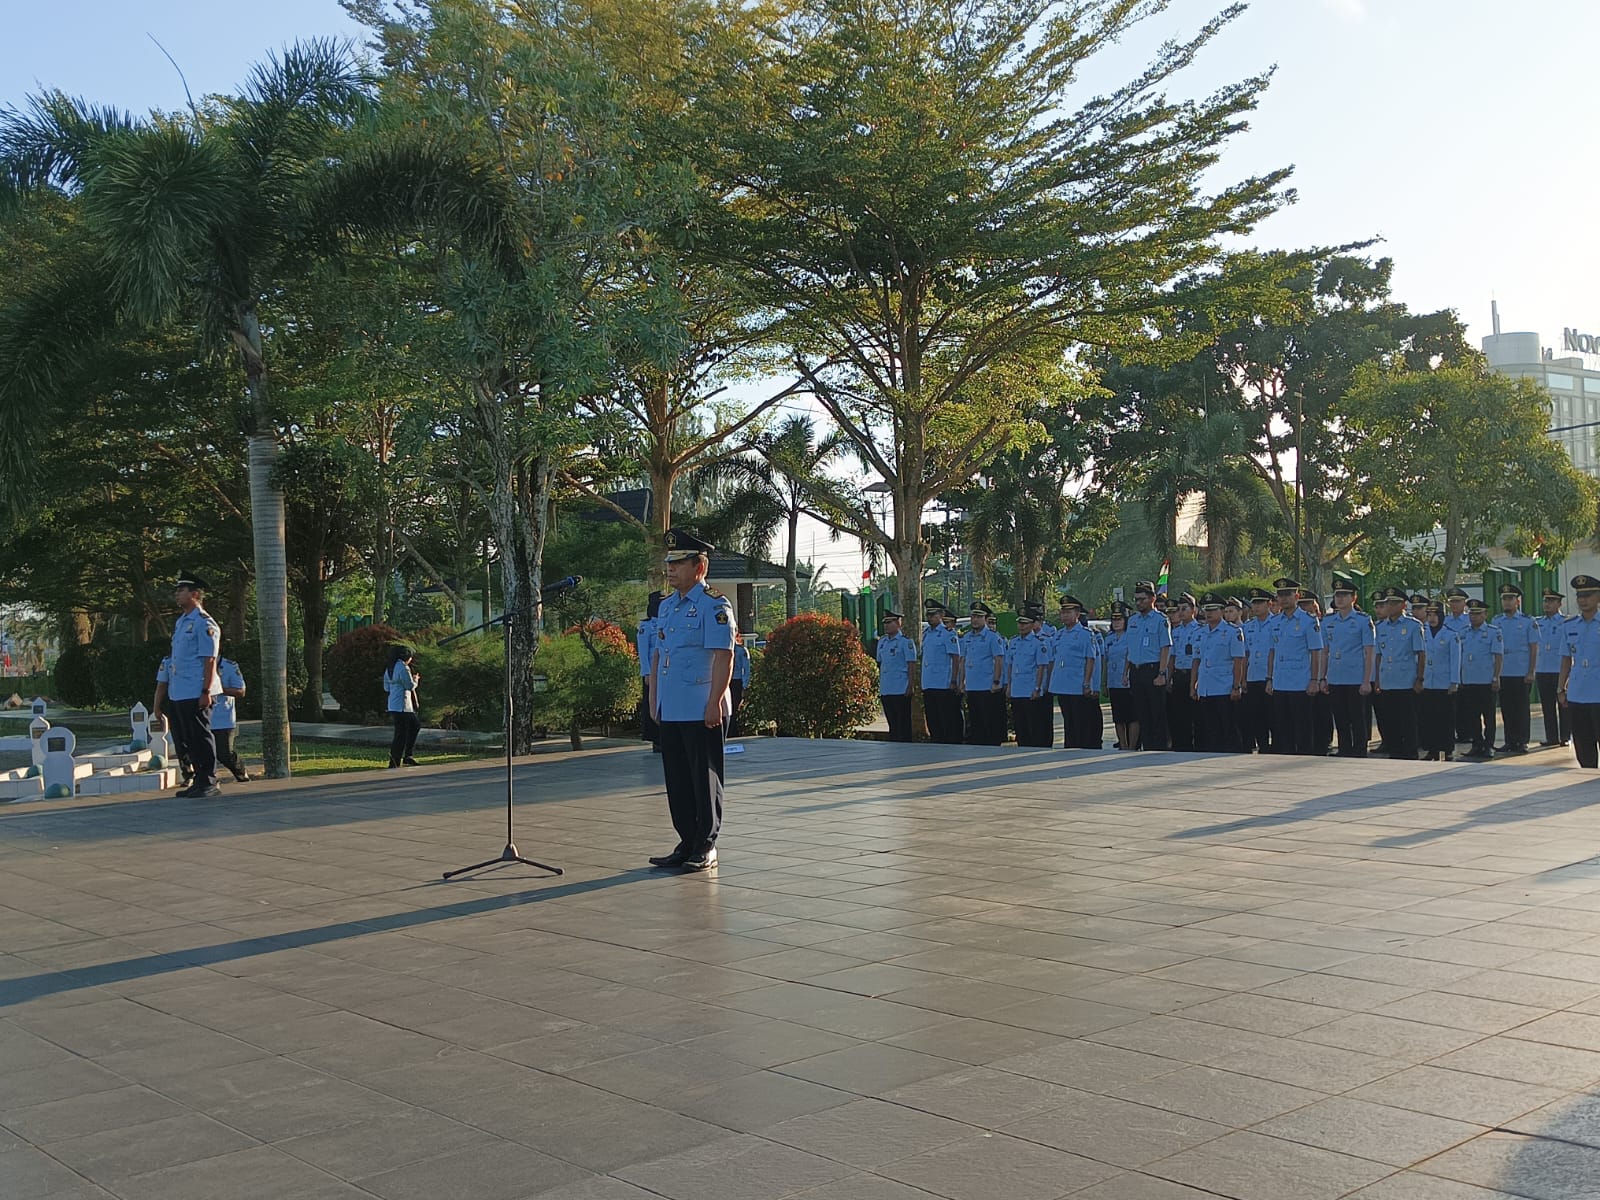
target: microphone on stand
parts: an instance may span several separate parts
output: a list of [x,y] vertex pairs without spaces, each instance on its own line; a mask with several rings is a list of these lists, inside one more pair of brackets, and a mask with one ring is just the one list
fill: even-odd
[[541,592],[541,601],[562,593],[576,589],[583,581],[583,577],[579,575],[569,575],[544,587]]

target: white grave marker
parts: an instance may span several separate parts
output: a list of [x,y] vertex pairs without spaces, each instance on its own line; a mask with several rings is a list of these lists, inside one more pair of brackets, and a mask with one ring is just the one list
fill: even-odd
[[149,747],[153,756],[151,766],[158,769],[165,766],[173,765],[175,761],[173,745],[170,735],[168,722],[165,716],[151,717],[148,724],[149,734]]
[[130,711],[131,734],[129,748],[134,751],[147,748],[150,744],[150,724],[148,710],[140,701]]
[[44,698],[40,697],[35,697],[31,703],[31,712],[34,717],[43,718],[47,716],[48,704]]
[[31,764],[35,774],[41,772],[45,750],[43,739],[45,734],[51,727],[50,723],[42,716],[35,716],[30,723],[29,735],[32,740],[31,751]]
[[41,739],[45,749],[42,764],[42,769],[45,798],[70,798],[75,794],[76,780],[76,763],[73,753],[76,741],[75,736],[70,729],[62,727],[49,729]]

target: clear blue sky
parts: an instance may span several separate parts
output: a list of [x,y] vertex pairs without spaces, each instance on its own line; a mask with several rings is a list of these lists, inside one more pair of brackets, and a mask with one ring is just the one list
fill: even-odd
[[[1500,0],[1257,0],[1191,70],[1182,87],[1196,93],[1276,63],[1279,72],[1251,128],[1228,153],[1225,173],[1236,175],[1293,163],[1300,202],[1260,229],[1263,244],[1293,246],[1380,237],[1397,263],[1397,291],[1419,310],[1453,306],[1470,322],[1474,338],[1487,330],[1490,295],[1498,296],[1507,329],[1536,329],[1552,342],[1565,324],[1600,333],[1600,248],[1587,223],[1598,172],[1584,129],[1591,126],[1597,91],[1589,82],[1600,47],[1600,4],[1592,0],[1545,0],[1521,6]],[[183,104],[178,78],[147,35],[158,38],[182,66],[196,94],[228,90],[261,54],[299,36],[360,34],[334,0],[280,0],[247,6],[231,0],[58,0],[12,5],[0,54],[0,102],[13,103],[41,85],[139,110]],[[1221,0],[1176,0],[1171,9],[1093,68],[1085,85],[1114,82],[1162,38],[1185,34],[1219,7]]]

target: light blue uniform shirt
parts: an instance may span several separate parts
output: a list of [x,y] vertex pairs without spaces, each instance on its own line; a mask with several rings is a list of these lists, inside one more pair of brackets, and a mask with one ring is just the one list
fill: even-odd
[[1267,662],[1271,644],[1270,636],[1275,615],[1262,619],[1250,618],[1244,622],[1242,627],[1247,653],[1246,682],[1265,682],[1267,678]]
[[1450,613],[1447,609],[1443,616],[1443,626],[1458,634],[1470,627],[1470,615],[1464,611],[1460,616]]
[[1600,703],[1600,615],[1588,620],[1578,615],[1569,617],[1565,625],[1565,640],[1564,657],[1572,658],[1567,681],[1567,697],[1570,703]]
[[1461,682],[1461,647],[1459,639],[1453,631],[1442,627],[1436,631],[1424,626],[1425,665],[1424,672],[1424,689],[1429,690],[1446,690]]
[[1020,634],[1012,640],[1009,654],[1010,672],[1009,694],[1014,698],[1030,698],[1038,684],[1038,668],[1049,663],[1049,643],[1035,633],[1025,634]]
[[1533,618],[1520,611],[1512,615],[1500,614],[1493,625],[1501,631],[1504,647],[1503,676],[1526,677],[1532,664],[1532,648],[1539,644],[1539,631]]
[[[217,696],[212,708],[210,724],[213,730],[230,730],[236,728],[236,697],[224,694]],[[217,677],[221,687],[244,690],[245,682],[240,667],[232,659],[220,658],[218,665]]]
[[1538,656],[1535,668],[1539,674],[1559,674],[1561,660],[1565,653],[1566,641],[1566,624],[1569,618],[1567,614],[1559,613],[1534,619],[1538,633]]
[[1406,614],[1394,619],[1388,619],[1378,622],[1375,631],[1377,655],[1377,682],[1383,690],[1402,690],[1412,688],[1417,680],[1417,665],[1416,654],[1425,650],[1423,639],[1424,627],[1420,622]]
[[738,682],[744,686],[749,686],[751,675],[751,660],[747,649],[741,642],[735,642],[733,654],[733,669],[732,680]]
[[1172,652],[1169,664],[1173,670],[1186,670],[1194,667],[1198,654],[1200,636],[1205,627],[1201,622],[1191,619],[1190,621],[1172,626]]
[[1311,653],[1323,649],[1323,641],[1315,618],[1297,607],[1292,614],[1280,614],[1272,640],[1273,657],[1271,679],[1274,691],[1304,691],[1311,682]]
[[[1057,630],[1050,656],[1049,692],[1056,695],[1079,696],[1084,695],[1084,679],[1086,666],[1099,660],[1100,652],[1095,634],[1083,624]],[[1091,674],[1090,691],[1098,693]]]
[[1331,685],[1359,685],[1368,681],[1365,671],[1366,647],[1375,647],[1375,635],[1371,619],[1364,614],[1352,610],[1347,618],[1336,611],[1322,620],[1322,634],[1328,653],[1327,681]]
[[1130,666],[1143,666],[1160,662],[1162,647],[1172,647],[1172,630],[1166,616],[1153,608],[1149,613],[1135,612],[1129,615],[1127,623],[1127,634],[1129,642],[1128,659]]
[[168,694],[173,701],[197,699],[204,689],[204,658],[220,658],[221,631],[215,621],[200,606],[178,617],[172,638],[171,667]]
[[916,644],[902,632],[894,635],[880,636],[877,642],[876,655],[880,673],[880,695],[901,696],[908,694],[910,690],[909,664],[917,660]]
[[[731,600],[698,583],[684,595],[674,592],[662,601],[655,623],[657,700],[660,721],[702,721],[711,693],[712,664],[715,650],[734,650],[736,626]],[[725,717],[731,713],[731,700],[725,690],[720,702]]]
[[968,691],[987,691],[994,685],[994,665],[997,658],[1003,659],[1007,650],[1004,641],[994,629],[987,627],[981,631],[970,629],[962,639],[962,654],[965,664],[965,686]]
[[1105,666],[1105,676],[1108,689],[1122,689],[1128,687],[1128,657],[1130,645],[1130,637],[1126,631],[1120,632],[1112,631],[1105,636],[1102,647],[1102,656]]
[[1197,694],[1202,698],[1231,695],[1234,684],[1234,662],[1247,656],[1243,631],[1223,620],[1214,628],[1204,627],[1197,640]]
[[1504,645],[1499,629],[1495,626],[1485,623],[1476,627],[1470,627],[1456,635],[1461,645],[1462,659],[1461,684],[1491,684],[1497,674],[1495,656],[1503,655]]
[[654,645],[654,619],[647,617],[639,621],[636,643],[641,678],[648,678],[651,672],[651,656]]
[[942,690],[951,688],[953,665],[951,657],[953,635],[942,624],[928,627],[923,636],[921,651],[921,683],[924,690]]

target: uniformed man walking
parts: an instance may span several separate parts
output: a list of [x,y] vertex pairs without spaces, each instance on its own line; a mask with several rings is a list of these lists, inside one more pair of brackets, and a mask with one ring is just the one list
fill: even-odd
[[1129,685],[1132,689],[1139,740],[1136,749],[1165,750],[1169,748],[1166,695],[1172,643],[1171,626],[1166,616],[1155,608],[1155,588],[1153,582],[1141,581],[1134,585],[1135,611],[1127,619]]
[[1349,583],[1337,583],[1333,592],[1334,612],[1322,621],[1322,631],[1327,657],[1327,690],[1338,746],[1337,755],[1347,757],[1366,757],[1368,752],[1367,698],[1370,693],[1376,653],[1373,621],[1354,608],[1355,590]]
[[1499,699],[1504,728],[1504,743],[1496,753],[1515,755],[1527,753],[1531,734],[1531,707],[1530,688],[1536,681],[1539,640],[1539,629],[1533,618],[1522,612],[1522,590],[1514,584],[1504,584],[1500,589],[1501,612],[1495,623],[1501,632],[1504,648]]
[[197,575],[189,574],[176,581],[174,595],[181,612],[172,635],[171,670],[168,692],[179,734],[194,770],[194,782],[178,795],[188,798],[207,798],[222,794],[216,780],[216,746],[210,722],[215,693],[220,692],[217,672],[221,641],[221,629],[203,608],[203,598],[208,583]]
[[911,742],[913,738],[911,665],[917,661],[917,645],[902,633],[904,615],[887,610],[883,615],[883,632],[878,638],[875,653],[879,668],[880,699],[888,725],[888,739],[892,742]]
[[234,741],[237,727],[237,702],[245,696],[246,686],[241,668],[234,660],[221,656],[218,666],[218,678],[222,692],[214,700],[211,723],[215,744],[217,761],[227,768],[237,782],[248,782],[250,778],[237,753]]
[[1578,615],[1568,618],[1565,627],[1566,634],[1558,692],[1559,701],[1567,706],[1571,741],[1578,766],[1592,769],[1600,765],[1600,579],[1581,573],[1570,581],[1577,601]]
[[673,592],[661,603],[654,628],[656,644],[649,690],[651,713],[659,723],[665,788],[678,843],[671,853],[650,859],[652,866],[700,871],[716,865],[724,796],[724,753],[736,627],[733,606],[726,596],[704,583],[712,546],[686,530],[670,529],[665,536],[667,581]]
[[1002,689],[1002,677],[1005,664],[1005,642],[989,624],[994,612],[987,604],[980,601],[971,605],[969,630],[962,640],[964,683],[968,709],[968,740],[972,745],[1003,745],[1006,732],[1005,698]]
[[1458,714],[1465,725],[1471,744],[1466,758],[1487,760],[1493,756],[1495,735],[1495,698],[1500,691],[1504,646],[1500,630],[1486,621],[1487,605],[1482,599],[1472,598],[1467,603],[1469,623],[1467,628],[1457,634],[1461,647],[1461,683],[1458,693]]
[[1543,727],[1541,746],[1567,745],[1570,740],[1567,721],[1567,709],[1557,699],[1568,617],[1562,610],[1564,597],[1561,592],[1546,588],[1542,594],[1542,614],[1536,621],[1538,644],[1535,676],[1541,704]]

